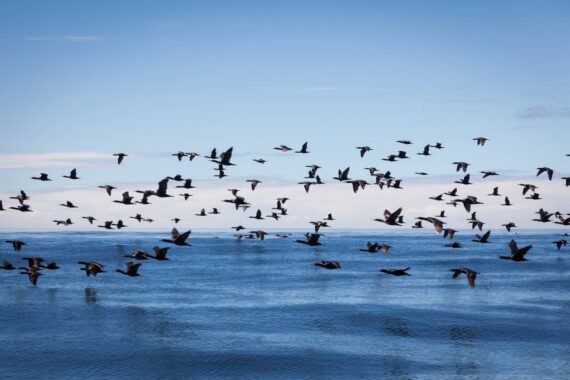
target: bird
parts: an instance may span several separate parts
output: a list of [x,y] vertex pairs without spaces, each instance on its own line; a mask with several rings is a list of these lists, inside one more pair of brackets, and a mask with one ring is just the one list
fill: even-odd
[[300,182],[297,184],[302,184],[307,194],[309,192],[310,188],[310,186],[316,184],[316,182],[306,181],[302,181],[304,182]]
[[48,178],[48,174],[46,173],[40,173],[40,176],[38,177],[30,177],[33,179],[43,181],[52,181],[52,180]]
[[67,200],[65,204],[59,204],[62,206],[70,208],[79,208],[71,202]]
[[337,261],[323,260],[319,262],[317,262],[313,265],[327,269],[341,269],[341,266],[339,262]]
[[552,243],[556,244],[558,252],[562,248],[560,247],[568,245],[567,244],[567,240],[563,239],[559,239],[559,240],[552,242]]
[[461,161],[457,162],[453,162],[454,165],[456,165],[456,172],[458,172],[461,170],[466,173],[468,166],[471,164]]
[[148,256],[148,253],[140,250],[135,250],[129,255],[123,255],[123,257],[125,257],[137,260],[147,260]]
[[500,196],[499,191],[498,193],[499,189],[498,187],[494,187],[493,190],[494,191],[490,194],[487,195],[490,196]]
[[171,247],[165,247],[161,248],[155,245],[152,249],[154,253],[154,257],[153,255],[147,255],[148,258],[151,258],[156,260],[161,261],[169,260],[166,256],[170,248]]
[[420,221],[418,221],[411,227],[414,228],[423,228],[421,219]]
[[131,261],[125,262],[126,270],[116,269],[115,271],[122,274],[126,275],[130,277],[136,277],[141,275],[138,272],[138,270],[142,264],[143,263],[134,263]]
[[476,278],[479,273],[465,267],[461,267],[463,268],[450,269],[451,272],[453,272],[452,278],[457,278],[460,274],[464,273],[466,276],[468,283],[470,287],[474,287]]
[[326,218],[322,219],[324,220],[331,221],[336,220],[333,217],[332,213],[329,213]]
[[184,193],[182,194],[178,194],[183,197],[186,202],[189,198],[190,197],[193,195],[188,193]]
[[251,183],[251,187],[252,191],[254,191],[259,183],[261,183],[263,182],[256,179],[249,179],[245,181]]
[[92,276],[95,277],[100,273],[105,273],[103,265],[94,261],[80,261],[77,263],[85,266],[79,269],[85,271],[87,276],[88,277]]
[[192,179],[185,179],[185,181],[183,185],[176,186],[176,188],[180,188],[189,189],[195,188],[196,187],[192,185]]
[[266,163],[266,160],[262,159],[254,159],[252,160],[258,163],[262,164]]
[[470,174],[468,174],[464,176],[463,179],[461,179],[454,182],[456,183],[465,185],[469,185],[473,184],[469,182],[470,176]]
[[456,197],[458,196],[457,193],[457,188],[455,188],[448,192],[445,192],[444,195],[447,195],[452,197]]
[[171,219],[172,222],[173,220],[175,224],[179,223],[182,219],[178,218],[175,218]]
[[502,226],[503,226],[507,229],[508,233],[509,231],[510,233],[512,228],[516,228],[517,227],[514,222],[510,222],[506,224],[502,224]]
[[481,236],[477,234],[475,235],[475,239],[471,240],[474,242],[485,243],[489,243],[488,239],[491,233],[491,230],[488,230],[486,233]]
[[36,286],[39,278],[39,276],[43,275],[38,270],[38,268],[32,268],[28,267],[30,268],[23,268],[26,269],[22,272],[19,273],[28,275],[28,277],[33,286]]
[[235,166],[235,164],[230,162],[233,152],[233,147],[230,147],[225,151],[220,154],[219,159],[220,160],[212,159],[211,161],[219,164],[222,168],[225,166]]
[[207,213],[209,214],[216,215],[221,214],[218,210],[217,208],[212,208],[212,211],[210,212]]
[[287,152],[293,149],[285,145],[281,145],[277,147],[274,147],[273,149],[282,151],[283,152]]
[[194,215],[199,216],[207,216],[206,212],[204,208],[202,208],[200,212],[200,213]]
[[180,246],[190,246],[190,244],[186,243],[186,241],[190,235],[191,234],[191,230],[189,230],[184,233],[180,234],[178,230],[174,227],[171,232],[171,239],[161,239],[162,242],[165,242],[174,244]]
[[180,151],[176,153],[171,154],[173,155],[171,156],[176,156],[178,159],[180,163],[182,159],[182,158],[186,156],[186,153],[185,153],[181,151]]
[[420,175],[425,176],[429,174],[425,172],[424,172],[415,172],[416,175]]
[[537,168],[538,171],[536,177],[545,172],[546,172],[549,179],[550,180],[552,180],[553,174],[554,173],[553,169],[546,167],[541,167]]
[[429,151],[430,146],[429,144],[425,146],[424,145],[423,151],[419,153],[416,154],[421,155],[427,156],[431,155]]
[[258,209],[255,215],[256,216],[249,216],[249,218],[257,219],[260,220],[264,219],[262,215],[262,213],[260,209]]
[[397,140],[396,142],[406,145],[408,145],[412,144],[412,142],[408,140]]
[[24,245],[28,245],[26,243],[20,240],[7,240],[4,242],[12,244],[13,249],[17,252],[21,251],[21,250]]
[[310,153],[308,150],[307,152],[308,142],[305,142],[302,146],[300,150],[299,151],[295,151],[295,153],[299,153],[304,154]]
[[118,157],[117,162],[119,164],[121,164],[125,156],[126,158],[128,155],[124,153],[115,153],[112,155]]
[[525,257],[525,255],[529,252],[533,245],[529,245],[522,248],[518,248],[516,241],[514,239],[510,241],[508,245],[510,250],[510,255],[508,256],[498,256],[498,258],[502,259],[506,259],[516,261],[527,261]]
[[411,269],[409,266],[408,268],[400,269],[381,269],[378,271],[395,276],[409,276],[410,274],[406,272]]
[[477,145],[484,146],[486,141],[490,140],[484,137],[477,137],[472,139],[477,142]]
[[321,235],[317,233],[308,233],[306,234],[305,235],[305,240],[296,240],[297,243],[306,244],[304,245],[314,246],[321,245],[323,244],[318,241]]
[[113,189],[115,189],[117,188],[111,185],[103,185],[98,187],[101,188],[105,189],[108,195],[111,196],[111,193]]
[[65,219],[67,220],[54,220],[52,221],[56,223],[56,225],[60,225],[67,226],[74,224],[73,223],[70,218]]
[[92,224],[93,224],[93,220],[94,221],[97,219],[91,216],[82,216],[82,218],[88,220],[89,223]]
[[105,220],[104,225],[100,225],[97,227],[108,229],[113,229],[112,224],[113,226],[113,222],[111,221],[106,221]]
[[387,210],[384,211],[384,219],[374,219],[374,221],[376,221],[384,223],[388,225],[393,225],[400,226],[399,218],[402,211],[401,207],[399,208],[393,212],[391,212]]
[[15,207],[11,206],[10,209],[19,210],[17,211],[24,212],[33,212],[30,207],[31,207],[30,205],[26,204],[22,204]]
[[7,261],[3,261],[2,266],[1,264],[0,269],[9,270],[15,270],[16,268],[14,265]]
[[140,223],[143,219],[142,215],[137,213],[134,217],[132,216],[129,218],[137,220]]
[[234,226],[230,228],[237,230],[235,231],[239,231],[245,229],[245,227],[241,225],[237,225],[239,226]]
[[429,197],[429,199],[438,201],[442,201],[443,199],[443,194],[440,194],[436,196]]
[[347,168],[341,171],[339,168],[337,177],[334,177],[332,178],[340,181],[346,181],[351,179],[349,177],[348,179],[349,170],[350,172],[350,167],[347,167]]
[[374,150],[368,146],[360,146],[355,148],[360,150],[360,154],[361,158],[364,157],[365,153],[367,153],[369,151]]
[[16,196],[10,197],[10,199],[15,199],[19,201],[20,205],[23,205],[26,200],[30,199],[30,197],[22,190],[19,192],[21,193]]
[[117,229],[125,228],[127,227],[121,219],[119,219],[115,225],[116,225]]
[[494,171],[481,171],[482,174],[484,174],[482,178],[484,179],[490,176],[497,176],[498,174]]
[[533,192],[535,192],[537,188],[539,187],[531,184],[519,184],[519,186],[523,186],[523,189],[522,194],[525,195],[529,190]]
[[504,200],[504,203],[500,205],[505,206],[510,206],[512,205],[508,197],[506,196]]
[[464,247],[460,244],[462,243],[457,242],[453,242],[445,245],[447,247],[455,248],[454,249],[458,248],[462,248]]
[[127,205],[131,205],[135,204],[131,201],[135,198],[132,196],[130,196],[128,191],[127,191],[122,194],[122,200],[113,200],[113,202]]
[[570,177],[562,177],[561,179],[565,180],[565,185],[566,187],[570,186]]
[[81,178],[77,177],[77,171],[75,168],[71,170],[69,175],[63,175],[64,178],[66,178],[74,180],[80,179]]

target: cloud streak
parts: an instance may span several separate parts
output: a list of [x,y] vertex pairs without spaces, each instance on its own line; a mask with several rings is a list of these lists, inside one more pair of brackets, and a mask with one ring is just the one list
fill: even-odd
[[539,106],[534,106],[525,108],[517,112],[517,117],[521,119],[537,119],[560,118],[570,118],[570,107]]
[[112,153],[92,152],[85,151],[83,152],[10,152],[8,153],[4,152],[0,153],[0,169],[42,168],[78,167],[93,166],[104,164],[109,164]]

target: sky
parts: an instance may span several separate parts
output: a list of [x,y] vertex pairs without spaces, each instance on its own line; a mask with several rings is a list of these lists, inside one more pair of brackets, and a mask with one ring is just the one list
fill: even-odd
[[[15,204],[9,197],[24,189],[32,196],[33,215],[7,211],[0,214],[0,229],[55,228],[51,220],[72,217],[77,223],[72,228],[89,228],[79,217],[88,213],[102,220],[125,218],[139,212],[158,221],[140,228],[170,227],[173,215],[184,219],[184,228],[225,228],[234,223],[263,228],[305,228],[309,220],[321,218],[331,211],[340,216],[334,225],[344,228],[385,228],[372,220],[385,210],[403,206],[409,226],[415,217],[441,211],[442,207],[426,198],[451,189],[459,176],[451,162],[469,161],[475,186],[459,193],[485,197],[496,183],[515,204],[507,215],[525,227],[541,227],[529,220],[539,207],[565,212],[569,191],[560,178],[570,173],[567,140],[570,118],[570,49],[568,45],[570,5],[567,1],[470,2],[298,1],[269,2],[263,1],[0,1],[0,129],[0,196],[5,208]],[[169,198],[147,207],[114,205],[98,185],[112,183],[121,191],[155,187],[160,178],[179,173],[200,185],[189,202]],[[277,222],[263,221],[253,226],[247,212],[241,216],[219,201],[228,198],[228,187],[241,187],[246,198],[267,214],[277,196],[291,197],[290,216]],[[369,188],[355,195],[348,185],[332,184],[337,169],[351,166],[351,178],[368,179],[363,167],[374,166],[404,179],[404,191]],[[181,150],[206,154],[215,146],[220,152],[233,145],[236,167],[228,169],[229,178],[214,179],[213,164],[201,157],[192,162],[178,162],[171,154]],[[305,194],[300,184],[310,164],[319,164],[326,184]],[[508,218],[495,200],[480,206],[489,225],[498,228]],[[522,181],[537,184],[545,199],[540,202],[524,200],[517,185]],[[308,140],[310,155],[277,152],[271,148],[283,143],[297,149]],[[416,155],[426,144],[441,141],[446,148],[426,158]],[[465,229],[465,210],[450,209],[450,225]],[[412,158],[391,164],[380,159],[403,148]],[[553,182],[534,177],[538,166],[548,166],[556,170]],[[202,208],[220,207],[224,215],[203,218],[194,216]],[[55,181],[42,184],[29,178],[46,171]],[[257,178],[265,182],[254,192],[248,191],[246,179]],[[76,166],[82,180],[72,181],[60,177]],[[499,177],[481,180],[479,170],[497,170]],[[120,151],[130,154],[119,167],[111,155]],[[375,149],[361,159],[355,146],[368,145]],[[81,206],[78,210],[67,210],[58,205],[68,199]],[[482,136],[491,139],[484,147],[477,147],[471,138]],[[414,141],[409,147],[394,142],[400,138]],[[430,176],[418,178],[414,171],[429,171]],[[264,157],[268,162],[262,166],[251,159]]]

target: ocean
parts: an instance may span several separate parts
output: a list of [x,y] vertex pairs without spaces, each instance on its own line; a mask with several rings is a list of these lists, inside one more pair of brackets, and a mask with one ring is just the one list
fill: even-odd
[[[230,233],[196,232],[189,238],[190,247],[171,246],[167,261],[143,260],[139,277],[130,278],[113,271],[130,259],[122,257],[137,249],[150,252],[154,245],[167,246],[158,239],[170,237],[168,232],[92,232],[0,233],[0,259],[24,266],[21,257],[36,256],[59,263],[60,270],[44,270],[36,288],[18,271],[0,271],[0,379],[26,378],[59,379],[69,378],[254,379],[370,379],[387,378],[410,379],[530,378],[567,379],[570,367],[570,246],[558,251],[553,243],[565,231],[492,232],[489,244],[472,243],[473,231],[460,231],[455,238],[466,246],[461,249],[446,248],[444,239],[431,230],[404,234],[396,230],[325,232],[318,247],[304,246],[293,241],[304,237],[298,232],[283,240],[268,235],[265,240],[234,240]],[[524,263],[497,259],[497,255],[507,255],[509,239],[515,238],[519,246],[534,244]],[[91,260],[104,264],[107,272],[88,279],[76,261]],[[464,266],[479,272],[475,288],[468,287],[465,275],[453,280],[449,269]],[[388,254],[360,252],[368,240],[392,245]],[[409,268],[410,276],[395,277],[379,272],[380,268]],[[320,260],[338,260],[343,268],[329,271],[313,264]],[[20,252],[14,252],[6,239],[20,239],[27,243]]]

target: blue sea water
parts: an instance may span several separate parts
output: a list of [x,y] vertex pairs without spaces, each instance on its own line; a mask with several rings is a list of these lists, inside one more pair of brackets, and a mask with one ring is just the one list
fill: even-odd
[[[268,238],[264,241],[235,241],[229,234],[197,233],[190,238],[191,247],[172,247],[168,261],[143,260],[139,277],[129,278],[113,271],[129,260],[122,256],[136,249],[149,250],[169,233],[114,233],[1,233],[0,259],[20,265],[22,256],[40,256],[58,263],[62,269],[44,272],[35,288],[17,271],[0,271],[0,378],[133,378],[249,378],[293,379],[404,378],[458,379],[467,378],[567,378],[570,367],[570,246],[558,252],[551,242],[560,238],[561,231],[505,233],[492,232],[490,244],[471,243],[472,231],[459,233],[456,239],[465,243],[465,249],[446,248],[440,234],[430,233],[326,233],[319,248],[294,243],[300,232],[287,239]],[[514,236],[520,245],[534,244],[526,263],[496,259],[508,253],[507,242]],[[468,288],[465,276],[452,280],[450,268],[466,266],[480,272],[475,288]],[[107,273],[88,279],[76,261],[93,260],[106,265]],[[359,252],[370,241],[384,242],[393,247],[388,254]],[[411,267],[409,277],[395,277],[380,273],[377,269]],[[338,260],[343,268],[329,271],[312,265],[318,260]],[[29,243],[17,254],[3,241],[12,237]]]

